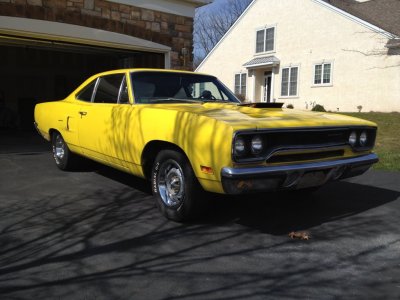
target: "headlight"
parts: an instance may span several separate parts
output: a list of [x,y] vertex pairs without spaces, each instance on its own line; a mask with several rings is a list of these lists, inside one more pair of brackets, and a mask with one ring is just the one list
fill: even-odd
[[240,156],[245,154],[246,150],[245,142],[243,138],[236,138],[234,145],[234,154]]
[[357,135],[355,131],[352,131],[349,137],[349,143],[351,146],[355,146],[357,141]]
[[260,136],[255,136],[252,138],[251,145],[251,149],[253,154],[258,154],[262,152],[263,148],[263,142]]
[[367,135],[366,131],[363,131],[360,136],[359,142],[362,147],[366,146],[367,142]]

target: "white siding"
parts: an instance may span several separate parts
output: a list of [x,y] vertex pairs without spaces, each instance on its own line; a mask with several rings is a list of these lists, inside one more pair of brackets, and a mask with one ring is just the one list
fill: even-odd
[[[255,53],[256,30],[265,25],[276,24],[275,55],[280,61],[279,68],[274,69],[275,76],[273,92],[275,100],[293,104],[295,108],[311,108],[310,103],[317,103],[332,111],[357,111],[357,106],[363,105],[362,111],[400,111],[400,55],[387,56],[385,45],[387,41],[387,37],[372,30],[337,13],[313,0],[256,0],[237,24],[198,69],[199,72],[211,73],[217,76],[229,87],[233,89],[234,73],[247,71],[242,65],[254,57]],[[287,99],[280,97],[281,85],[281,69],[292,65],[299,66],[298,97]],[[313,86],[314,65],[324,61],[332,63],[332,86]],[[255,70],[253,77],[248,78],[248,99],[254,101],[259,101],[260,94],[256,85],[254,88],[254,81],[259,81],[260,72]],[[379,55],[369,55],[369,54],[383,53]]]

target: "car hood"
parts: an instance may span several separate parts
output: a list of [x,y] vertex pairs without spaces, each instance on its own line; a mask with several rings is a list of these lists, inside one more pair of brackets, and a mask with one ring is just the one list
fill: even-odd
[[181,104],[161,105],[165,108],[181,111],[185,111],[217,120],[229,124],[236,129],[253,129],[270,128],[311,127],[330,126],[334,127],[351,125],[376,126],[375,123],[352,117],[333,113],[304,111],[292,109],[270,108],[257,108],[240,106],[233,104],[207,103],[202,104]]

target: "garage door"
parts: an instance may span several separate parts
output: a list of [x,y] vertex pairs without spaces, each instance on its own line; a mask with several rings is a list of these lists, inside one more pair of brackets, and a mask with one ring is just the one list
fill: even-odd
[[[0,128],[17,128],[25,130],[32,130],[34,105],[40,102],[64,98],[86,78],[98,72],[119,68],[143,67],[150,68],[164,68],[169,48],[161,45],[150,44],[155,48],[147,50],[143,46],[149,42],[105,32],[96,35],[96,40],[91,33],[94,29],[86,28],[79,28],[75,37],[72,29],[79,26],[57,23],[52,24],[53,29],[55,24],[62,27],[54,29],[58,32],[62,31],[62,36],[51,32],[44,33],[42,29],[48,27],[51,22],[23,19],[24,22],[30,23],[30,30],[21,27],[21,20],[17,20],[17,25],[12,28],[12,22],[7,22],[8,29],[4,27],[4,22],[0,22],[0,63],[1,67],[0,78]],[[42,26],[34,28],[31,21]],[[113,42],[117,39],[118,43]]]

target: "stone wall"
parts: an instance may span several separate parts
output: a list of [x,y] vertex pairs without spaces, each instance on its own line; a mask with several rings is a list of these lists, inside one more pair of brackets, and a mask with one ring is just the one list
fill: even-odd
[[[192,18],[120,4],[103,0],[0,0],[0,15],[18,17],[30,18],[78,25],[105,30],[128,35],[148,40],[168,46],[172,48],[171,57],[171,68],[176,69],[186,69],[188,70],[192,68],[192,52],[193,46],[192,42],[193,22]],[[186,48],[188,53],[184,58],[182,52],[182,48]]]

